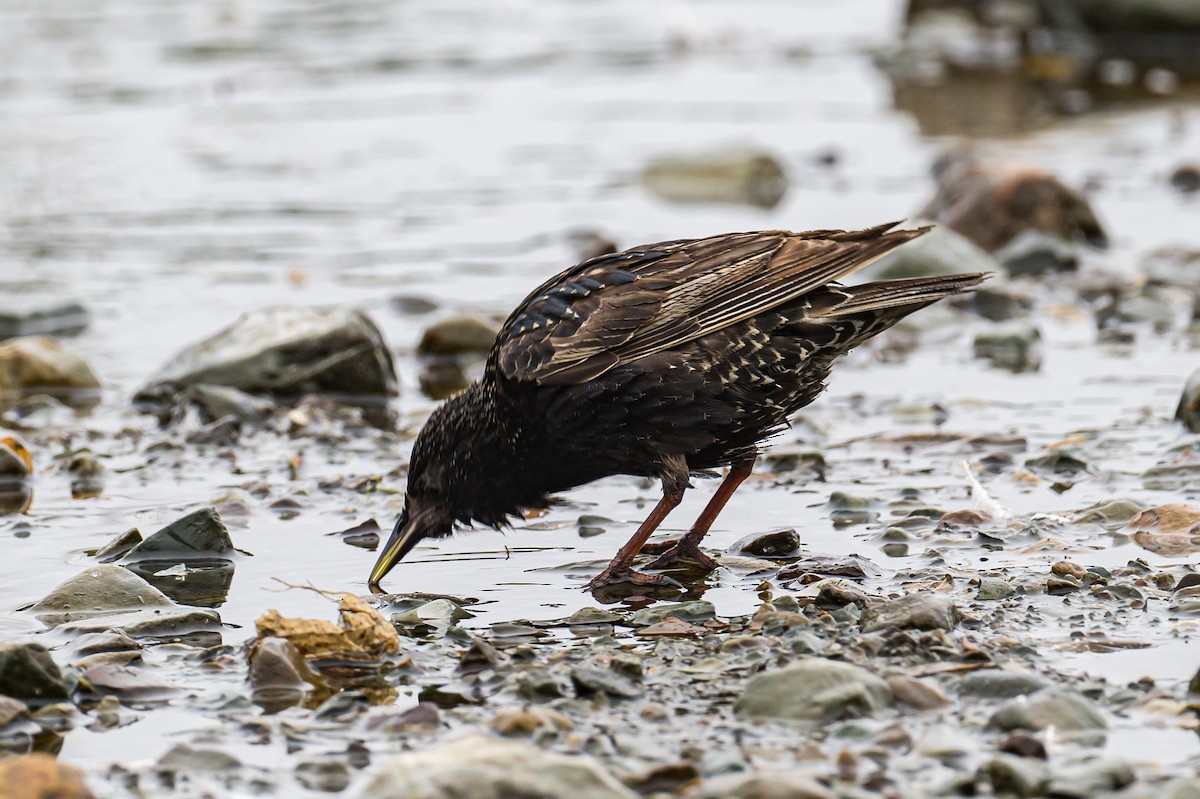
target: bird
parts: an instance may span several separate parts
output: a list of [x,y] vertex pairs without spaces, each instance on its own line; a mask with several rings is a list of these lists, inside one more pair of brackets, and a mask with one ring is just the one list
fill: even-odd
[[[412,445],[403,509],[367,580],[370,591],[382,594],[381,579],[423,539],[448,537],[457,527],[480,525],[499,530],[531,509],[548,507],[553,495],[614,474],[659,479],[662,498],[613,559],[585,588],[680,586],[671,577],[634,570],[634,559],[642,552],[659,555],[647,568],[662,569],[686,559],[711,572],[719,564],[698,546],[726,503],[751,472],[763,442],[787,428],[790,416],[819,396],[836,359],[916,310],[978,285],[989,273],[967,273],[842,285],[839,281],[931,228],[897,229],[895,222],[861,230],[757,231],[660,242],[599,255],[560,272],[530,293],[511,313],[498,332],[480,379],[434,409]],[[693,476],[709,475],[726,468],[724,478],[690,530],[675,542],[646,543],[665,517],[679,504]]]

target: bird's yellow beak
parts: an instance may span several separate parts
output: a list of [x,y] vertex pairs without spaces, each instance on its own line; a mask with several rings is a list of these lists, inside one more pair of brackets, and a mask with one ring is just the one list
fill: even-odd
[[420,525],[411,523],[407,508],[398,519],[390,536],[370,574],[368,588],[374,593],[385,593],[380,587],[380,582],[390,571],[416,544],[424,536]]

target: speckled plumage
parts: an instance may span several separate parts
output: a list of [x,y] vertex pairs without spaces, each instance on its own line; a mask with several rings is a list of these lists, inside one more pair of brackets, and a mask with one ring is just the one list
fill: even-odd
[[[692,474],[732,464],[729,484],[689,534],[687,555],[707,561],[694,546],[755,459],[760,441],[786,426],[789,416],[819,395],[835,359],[918,308],[978,284],[985,276],[976,274],[888,281],[848,287],[833,283],[925,230],[892,231],[888,225],[862,231],[752,232],[647,245],[587,260],[546,281],[514,310],[499,333],[482,379],[435,410],[413,448],[405,510],[371,577],[372,585],[422,537],[447,535],[457,523],[479,522],[496,528],[527,508],[545,505],[550,495],[614,473],[658,477],[664,485],[662,516],[677,504]],[[648,521],[595,585],[623,580],[663,582],[631,570],[628,564],[657,524]]]

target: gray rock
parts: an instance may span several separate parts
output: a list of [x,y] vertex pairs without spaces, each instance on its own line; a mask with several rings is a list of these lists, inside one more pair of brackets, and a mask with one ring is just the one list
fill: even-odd
[[190,772],[210,774],[227,773],[241,769],[241,762],[233,755],[214,749],[197,749],[182,743],[174,746],[159,759],[157,766],[158,771],[177,772]]
[[763,769],[749,773],[733,773],[707,780],[702,784],[699,794],[700,799],[836,799],[836,794],[815,782],[788,771]]
[[187,408],[194,408],[197,412],[199,421],[205,424],[213,423],[228,417],[233,417],[242,423],[253,426],[260,425],[272,418],[279,409],[275,403],[233,387],[201,383],[189,386],[179,397],[175,410],[175,421],[179,420]]
[[980,578],[980,583],[976,594],[977,599],[984,601],[990,601],[1002,599],[1012,594],[1014,590],[1012,584],[1003,578],[986,576]]
[[1082,768],[1077,767],[1054,773],[1049,782],[1046,795],[1059,799],[1089,799],[1100,796],[1111,796],[1136,782],[1136,772],[1128,765],[1120,762],[1092,764]]
[[895,675],[887,678],[886,682],[896,702],[920,711],[929,711],[939,709],[950,704],[949,700],[934,682],[903,675]]
[[90,321],[90,314],[82,304],[73,300],[61,300],[53,297],[9,292],[0,292],[0,339],[37,335],[50,336],[73,336],[86,329]]
[[642,687],[627,675],[612,669],[595,668],[586,666],[575,666],[571,671],[571,677],[579,693],[600,693],[620,698],[635,698],[641,696],[643,692]]
[[0,730],[2,730],[10,725],[15,723],[29,720],[31,716],[28,706],[23,702],[13,698],[4,695],[0,695]]
[[1008,699],[1034,693],[1048,687],[1050,683],[1042,677],[1030,672],[993,669],[988,669],[968,673],[958,682],[959,694],[989,699]]
[[1178,780],[1170,784],[1163,794],[1163,799],[1200,799],[1200,778]]
[[1183,164],[1173,170],[1168,180],[1170,186],[1183,194],[1191,194],[1200,191],[1200,166],[1193,164]]
[[695,600],[686,602],[659,604],[637,611],[629,618],[629,623],[637,627],[648,626],[658,622],[669,616],[673,616],[687,622],[693,623],[715,618],[715,607],[712,603],[705,600]]
[[111,630],[120,630],[131,636],[145,635],[150,636],[169,635],[200,630],[218,629],[221,619],[215,611],[178,605],[144,580],[123,567],[105,564],[90,568],[62,583],[29,609],[39,621],[73,635]]
[[1123,526],[1133,517],[1145,509],[1145,505],[1130,499],[1117,499],[1098,503],[1077,513],[1072,521],[1083,523],[1098,523],[1114,529]]
[[95,404],[100,399],[100,382],[91,368],[81,357],[64,349],[56,339],[44,336],[27,336],[0,343],[0,400],[11,401],[32,394],[46,394],[69,405],[84,406]]
[[251,701],[263,708],[268,713],[276,713],[286,708],[302,704],[322,681],[320,677],[314,674],[297,648],[286,639],[269,636],[254,642],[249,651],[249,679],[251,686]]
[[958,611],[952,599],[945,594],[924,591],[907,595],[869,607],[862,616],[862,628],[864,632],[874,632],[893,629],[943,630],[950,631],[958,624]]
[[358,799],[531,799],[568,796],[572,799],[636,799],[636,795],[589,757],[556,754],[521,741],[480,735],[469,735],[453,741],[398,755],[379,765],[372,780],[358,795]]
[[458,315],[435,322],[424,331],[417,347],[417,354],[421,356],[457,356],[471,354],[485,356],[489,354],[497,335],[498,327],[481,318],[467,315]]
[[[864,270],[864,275],[876,280],[957,274],[963,272],[999,272],[999,265],[995,258],[967,238],[943,225],[938,225],[925,235],[901,245]],[[920,221],[914,224],[924,224]]]
[[309,761],[300,763],[295,770],[296,780],[307,789],[328,793],[339,793],[349,786],[352,776],[348,764],[333,760]]
[[1045,763],[1039,760],[1019,757],[1004,753],[996,755],[980,770],[992,786],[994,793],[999,796],[1009,795],[1022,798],[1045,796],[1044,792],[1049,782],[1049,771]]
[[1041,334],[1037,326],[1027,322],[1013,322],[1000,325],[976,335],[973,344],[974,357],[987,360],[994,367],[1004,369],[1014,373],[1033,372],[1040,370],[1042,360],[1041,349]]
[[63,676],[46,647],[38,643],[0,643],[0,696],[8,696],[31,705],[41,705],[65,699],[69,696]]
[[892,693],[883,679],[857,666],[821,658],[805,658],[781,670],[762,673],[751,679],[736,702],[735,711],[742,716],[804,721],[819,721],[872,715],[893,703]]
[[198,383],[233,387],[249,393],[293,400],[307,394],[323,394],[361,403],[382,401],[397,392],[397,380],[391,356],[380,331],[362,311],[346,308],[316,309],[284,306],[248,312],[227,328],[175,355],[134,397],[135,403],[148,410],[165,411],[179,392]]
[[1183,390],[1175,412],[1175,419],[1181,422],[1190,433],[1200,433],[1200,369],[1191,374]]
[[174,562],[185,562],[196,559],[230,555],[235,551],[228,531],[216,510],[210,507],[205,507],[188,514],[162,528],[134,547],[123,559],[128,562],[158,559],[168,559]]
[[788,187],[788,177],[782,164],[771,154],[749,149],[733,149],[727,151],[687,157],[665,157],[653,161],[642,171],[641,182],[646,189],[660,198],[679,203],[719,203],[742,204],[772,209],[784,198]]
[[755,533],[741,539],[729,547],[727,551],[737,554],[766,558],[784,558],[798,556],[801,544],[800,536],[793,528],[784,528],[763,533]]
[[971,311],[985,319],[995,322],[1002,322],[1025,316],[1034,308],[1034,301],[1030,296],[1012,287],[1003,284],[989,283],[978,287],[969,295],[969,307]]
[[996,257],[1009,274],[1015,276],[1038,276],[1056,272],[1073,271],[1078,269],[1079,257],[1076,246],[1056,236],[1047,234],[1034,229],[1029,229],[1024,231],[997,252]]
[[989,719],[987,727],[1008,731],[1017,729],[1042,730],[1052,727],[1062,733],[1088,733],[1105,731],[1107,725],[1104,719],[1086,698],[1071,690],[1051,688],[1026,697],[1019,697],[1004,704]]

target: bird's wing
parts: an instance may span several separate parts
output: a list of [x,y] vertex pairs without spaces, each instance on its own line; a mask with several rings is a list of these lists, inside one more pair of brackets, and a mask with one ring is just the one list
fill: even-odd
[[498,335],[492,364],[505,378],[547,384],[581,384],[616,366],[687,342],[792,300],[864,266],[895,247],[924,233],[926,229],[887,232],[895,223],[860,231],[753,232],[649,245],[589,260],[561,273],[538,288],[516,308]]

